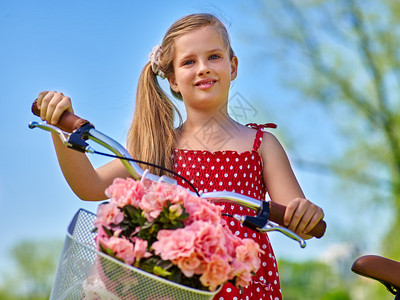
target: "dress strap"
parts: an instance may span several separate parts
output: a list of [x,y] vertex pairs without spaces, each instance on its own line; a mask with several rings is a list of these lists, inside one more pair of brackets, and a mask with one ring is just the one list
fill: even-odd
[[255,123],[249,123],[244,126],[246,126],[250,127],[254,129],[271,128],[277,128],[277,125],[274,123],[257,124]]
[[263,136],[263,128],[277,128],[277,125],[273,123],[259,124],[254,123],[250,123],[245,125],[254,129],[257,129],[257,131],[253,146],[253,151],[258,151],[259,148],[261,144]]

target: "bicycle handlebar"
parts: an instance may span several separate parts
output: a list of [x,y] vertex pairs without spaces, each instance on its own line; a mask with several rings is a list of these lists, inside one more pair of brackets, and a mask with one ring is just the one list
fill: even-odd
[[[261,210],[261,201],[256,199],[232,192],[210,192],[201,195],[202,198],[210,199],[211,202],[216,203],[222,202],[242,205],[246,207],[257,211]],[[268,205],[269,215],[269,220],[282,226],[284,226],[284,217],[286,209],[286,206],[277,203],[272,201],[267,201]],[[321,238],[324,234],[326,230],[326,225],[325,221],[321,220],[308,234],[312,236],[317,238]]]
[[[76,132],[90,124],[90,128],[85,133],[85,138],[90,139],[101,145],[121,157],[131,158],[130,154],[118,143],[95,129],[88,121],[81,118],[70,112],[65,111],[58,122],[55,126],[35,123],[30,124],[30,128],[39,127],[49,131],[56,132],[65,139],[66,134],[71,132],[70,137]],[[211,192],[204,193],[199,197],[209,199],[212,203],[224,202],[238,204],[257,211],[261,211],[263,201],[232,192]],[[159,177],[150,173],[146,173],[134,162],[126,160],[122,160],[125,166],[135,179],[139,179],[145,176],[154,181],[162,180],[176,185],[176,181],[166,176]],[[269,220],[280,225],[284,226],[283,218],[285,213],[286,207],[275,202],[268,201],[268,214],[266,223]],[[308,234],[320,239],[324,235],[326,228],[326,224],[322,219]],[[292,238],[300,242],[301,246],[305,247],[305,241],[288,229],[280,227],[278,230]],[[40,111],[37,106],[37,100],[35,100],[32,106],[32,113],[37,116],[40,116]],[[272,224],[266,224],[256,228],[261,232],[265,232],[270,231],[267,226]],[[77,149],[83,152],[92,152],[90,147],[81,145],[82,149]],[[247,223],[245,219],[235,218],[243,223]],[[58,128],[65,132],[58,132],[57,128]],[[68,142],[64,141],[64,143],[70,145]]]

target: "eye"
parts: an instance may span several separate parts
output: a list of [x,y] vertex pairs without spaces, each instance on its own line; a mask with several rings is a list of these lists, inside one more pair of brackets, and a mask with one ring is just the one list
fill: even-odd
[[214,54],[210,56],[209,59],[212,60],[219,59],[221,56],[217,54]]
[[186,61],[185,61],[181,64],[184,66],[193,64],[195,62],[192,60],[188,60]]

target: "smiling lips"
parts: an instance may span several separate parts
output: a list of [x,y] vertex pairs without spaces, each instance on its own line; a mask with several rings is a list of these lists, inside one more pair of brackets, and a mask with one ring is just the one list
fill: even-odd
[[212,87],[216,82],[216,80],[210,79],[206,79],[198,81],[195,85],[200,88],[203,89],[208,89]]

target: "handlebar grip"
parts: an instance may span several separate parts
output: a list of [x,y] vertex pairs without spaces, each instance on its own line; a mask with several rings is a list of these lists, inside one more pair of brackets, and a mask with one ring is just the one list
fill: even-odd
[[[284,216],[286,208],[286,207],[275,202],[269,201],[270,213],[270,220],[280,225],[284,226]],[[324,234],[326,230],[326,222],[322,220],[321,219],[314,228],[308,233],[307,234],[311,235],[317,238],[321,238]]]
[[[65,111],[61,116],[59,121],[58,122],[58,123],[54,125],[62,130],[70,133],[81,127],[86,124],[91,123],[90,122],[77,116],[69,111]],[[37,116],[40,116],[40,111],[37,105],[37,99],[33,102],[31,110],[33,114]]]

